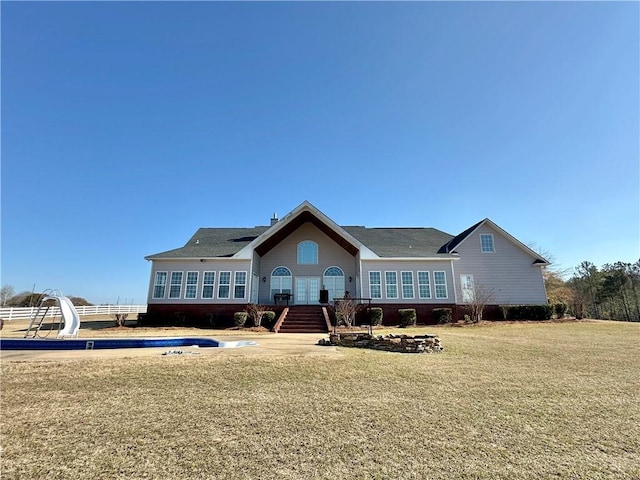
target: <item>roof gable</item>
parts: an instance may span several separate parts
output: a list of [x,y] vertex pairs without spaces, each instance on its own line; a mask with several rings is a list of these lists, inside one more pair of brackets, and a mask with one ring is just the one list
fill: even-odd
[[529,254],[534,260],[533,264],[542,265],[548,265],[549,263],[545,258],[538,254],[529,247],[514,237],[489,219],[485,217],[485,219],[477,223],[450,240],[447,244],[443,245],[439,252],[444,253],[454,253],[455,249],[465,242],[470,237],[481,227],[485,224],[506,238],[519,248]]

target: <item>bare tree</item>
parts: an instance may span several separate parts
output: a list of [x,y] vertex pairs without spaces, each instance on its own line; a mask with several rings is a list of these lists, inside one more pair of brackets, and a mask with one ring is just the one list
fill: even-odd
[[1,289],[0,290],[0,303],[2,307],[6,306],[7,302],[10,298],[14,296],[15,291],[14,290],[14,286],[6,284],[8,285],[3,285]]
[[118,314],[113,314],[113,317],[115,321],[116,326],[119,327],[124,327],[127,319],[128,317],[128,313],[116,313]]
[[334,304],[334,308],[336,316],[336,321],[343,324],[348,327],[351,327],[355,319],[355,316],[361,306],[354,300],[346,296],[344,298],[335,300]]
[[260,327],[261,325],[262,319],[265,313],[269,310],[268,307],[261,305],[250,303],[245,309],[248,316],[252,318],[255,327]]
[[489,288],[480,283],[474,283],[468,294],[468,298],[466,304],[470,314],[472,322],[476,323],[482,321],[484,310],[486,306],[495,302],[495,291],[491,288]]

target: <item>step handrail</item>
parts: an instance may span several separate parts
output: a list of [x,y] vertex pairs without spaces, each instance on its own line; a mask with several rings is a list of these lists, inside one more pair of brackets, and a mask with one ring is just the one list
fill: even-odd
[[274,333],[278,333],[280,329],[282,324],[284,321],[288,313],[289,309],[289,307],[285,307],[281,313],[276,323],[273,328]]
[[322,310],[324,318],[326,323],[328,333],[329,332],[331,332],[333,327],[332,326],[329,317],[327,309],[325,306],[322,306]]

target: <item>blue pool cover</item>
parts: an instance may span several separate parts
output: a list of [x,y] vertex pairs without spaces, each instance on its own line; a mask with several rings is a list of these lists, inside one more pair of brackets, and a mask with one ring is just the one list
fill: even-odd
[[138,348],[171,347],[188,347],[192,346],[203,347],[220,347],[225,348],[258,345],[252,341],[239,341],[221,342],[212,338],[198,337],[187,338],[183,337],[165,337],[163,338],[124,338],[76,339],[20,339],[0,338],[0,350],[82,350],[105,349]]

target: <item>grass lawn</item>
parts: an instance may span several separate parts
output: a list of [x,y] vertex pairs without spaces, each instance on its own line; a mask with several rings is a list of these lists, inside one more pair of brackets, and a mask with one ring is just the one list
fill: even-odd
[[640,479],[640,324],[609,322],[577,322],[430,329],[441,337],[446,352],[428,355],[406,355],[355,349],[339,349],[335,355],[232,356],[221,354],[40,362],[2,362],[1,479],[187,479],[206,478],[239,479],[405,479],[417,478],[522,479]]

